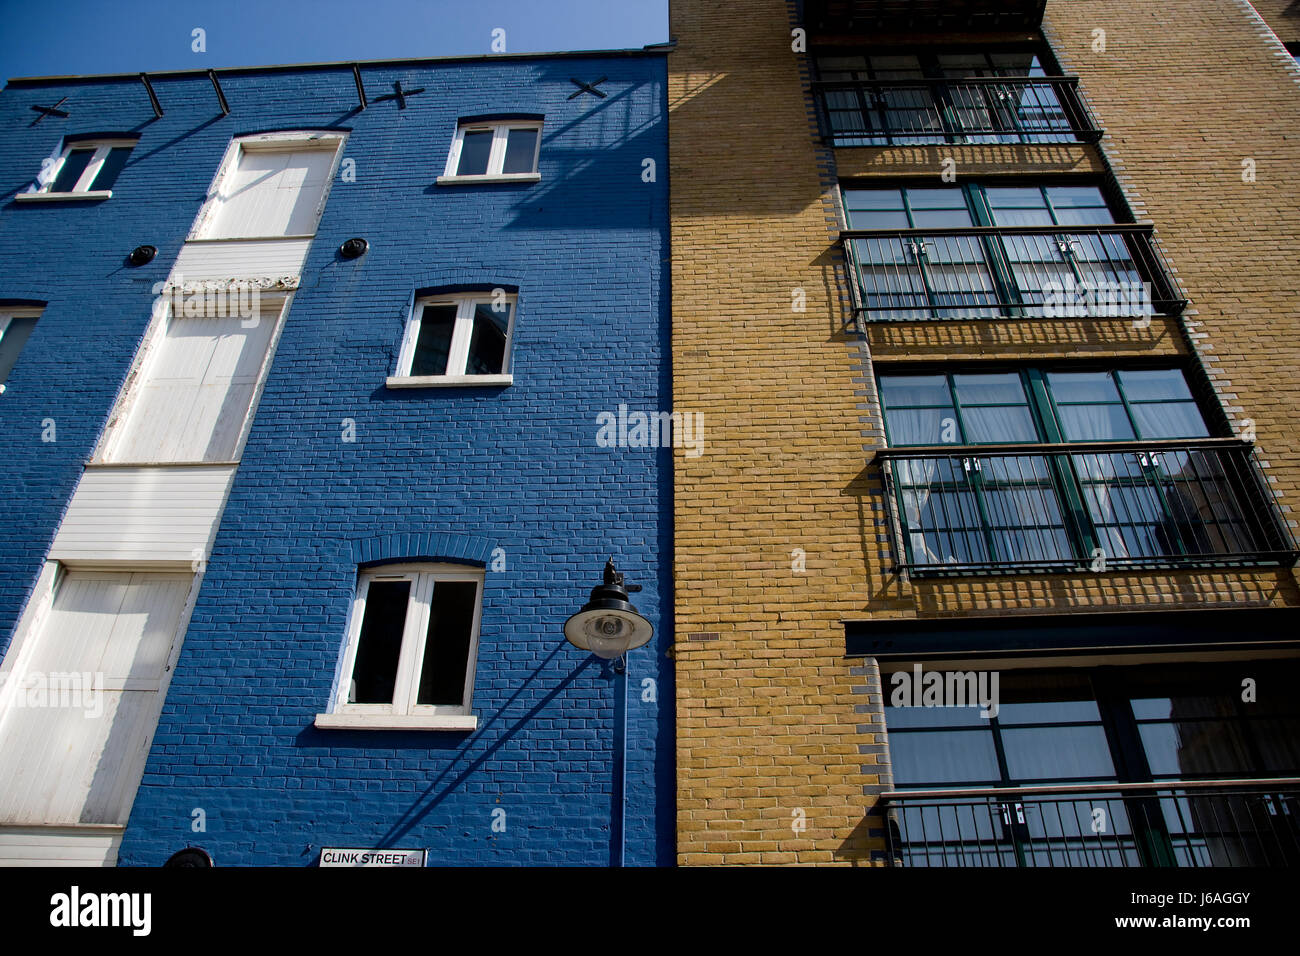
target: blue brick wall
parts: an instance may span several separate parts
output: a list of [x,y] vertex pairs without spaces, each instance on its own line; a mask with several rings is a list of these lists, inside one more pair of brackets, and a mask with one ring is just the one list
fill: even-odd
[[[674,851],[671,635],[671,456],[666,450],[598,448],[596,414],[609,409],[669,409],[665,72],[662,56],[584,56],[363,67],[371,107],[359,112],[350,72],[342,68],[222,76],[232,115],[222,118],[206,77],[156,79],[166,115],[155,121],[138,81],[10,87],[2,96],[0,161],[6,200],[35,172],[62,132],[138,129],[143,137],[108,201],[97,206],[0,206],[0,296],[50,301],[0,403],[0,452],[14,462],[30,511],[0,515],[0,631],[7,641],[83,462],[90,452],[149,317],[149,286],[167,274],[231,136],[269,129],[328,127],[346,130],[356,182],[336,178],[234,482],[121,849],[121,864],[155,865],[189,842],[207,847],[219,864],[314,864],[322,846],[429,847],[432,861],[464,864],[609,863],[616,676],[563,642],[561,623],[585,601],[609,554],[643,591],[633,599],[657,629],[654,643],[632,654],[628,674],[627,863],[672,864]],[[481,557],[499,546],[507,568],[486,573],[474,700],[480,728],[471,734],[315,730],[312,718],[328,707],[360,562],[379,548],[396,557]],[[413,289],[472,282],[519,287],[510,387],[388,390]],[[539,184],[436,186],[459,116],[499,112],[545,114]],[[67,95],[73,116],[32,126],[30,106]],[[152,266],[128,271],[119,260],[141,241],[160,247]],[[426,91],[398,106],[373,100],[397,82]],[[369,254],[348,262],[336,250],[351,235],[369,239]],[[56,409],[59,442],[41,446],[38,421]],[[602,75],[607,99],[570,93]],[[658,182],[643,182],[643,159],[655,159]],[[206,813],[206,833],[191,832],[192,810]],[[506,831],[492,832],[495,808],[506,810]],[[355,420],[356,442],[343,442],[343,419]]]

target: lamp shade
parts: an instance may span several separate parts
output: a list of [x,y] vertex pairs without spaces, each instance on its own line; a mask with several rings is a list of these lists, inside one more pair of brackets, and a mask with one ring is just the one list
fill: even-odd
[[651,640],[654,632],[653,625],[628,601],[628,592],[623,583],[623,575],[616,570],[611,557],[605,568],[603,583],[592,590],[590,600],[580,611],[569,618],[564,625],[564,634],[570,644],[604,659],[615,659]]

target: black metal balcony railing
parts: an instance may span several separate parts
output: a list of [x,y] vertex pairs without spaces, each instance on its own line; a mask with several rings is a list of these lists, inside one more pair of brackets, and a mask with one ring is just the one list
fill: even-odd
[[863,323],[985,318],[1147,318],[1153,314],[1177,314],[1186,306],[1155,243],[1152,224],[1116,224],[1090,226],[978,227],[919,230],[847,230],[839,234],[849,270],[854,321],[860,332]]
[[1234,439],[971,446],[958,449],[940,446],[889,448],[878,452],[893,513],[894,550],[899,568],[917,575],[1005,572],[1295,565],[1298,550],[1248,443]]
[[812,84],[825,142],[835,147],[923,145],[980,143],[1011,144],[1097,142],[1103,133],[1078,94],[1078,77],[1021,77],[820,81]]
[[1300,777],[1260,780],[1088,785],[883,793],[881,800],[887,812],[887,862],[896,867],[1208,867],[1300,865]]

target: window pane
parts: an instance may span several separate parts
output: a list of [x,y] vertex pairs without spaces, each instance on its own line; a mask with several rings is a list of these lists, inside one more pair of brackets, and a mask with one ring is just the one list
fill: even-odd
[[533,129],[512,129],[508,131],[503,173],[533,173],[535,169],[534,164],[539,130]]
[[926,209],[958,209],[965,210],[966,206],[962,189],[953,187],[949,188],[937,187],[933,188],[908,188],[907,193],[908,202],[913,210]]
[[12,318],[0,335],[0,385],[7,381],[9,374],[16,363],[20,352],[35,326],[37,320],[33,318]]
[[901,190],[895,189],[845,190],[845,200],[846,208],[851,211],[866,210],[881,210],[900,211],[904,209]]
[[887,211],[883,210],[867,211],[859,210],[849,212],[849,228],[854,229],[866,230],[877,229],[906,229],[910,227],[907,215],[904,211]]
[[991,187],[984,190],[990,206],[994,209],[1005,208],[1046,208],[1046,204],[1040,188],[1035,187]]
[[1130,401],[1168,400],[1192,400],[1192,394],[1181,371],[1176,369],[1160,370],[1122,371],[1117,373],[1122,384],[1126,395]]
[[70,152],[62,166],[51,188],[51,192],[66,192],[73,191],[78,181],[95,152],[94,148],[88,149],[75,149]]
[[1115,384],[1107,372],[1067,373],[1051,372],[1046,375],[1053,398],[1058,402],[1120,402],[1120,397]]
[[957,428],[955,415],[951,408],[937,409],[899,409],[888,411],[887,418],[891,444],[896,446],[907,445],[931,445],[961,442],[961,435]]
[[1059,209],[1063,207],[1106,207],[1106,202],[1099,187],[1092,186],[1077,187],[1071,186],[1048,186],[1047,190],[1048,196],[1053,206]]
[[1172,403],[1136,403],[1131,406],[1134,419],[1144,439],[1208,437],[1209,431],[1197,406],[1192,402],[1176,402]]
[[968,440],[975,443],[1034,442],[1038,441],[1038,433],[1030,411],[1026,408],[1018,406],[993,407],[978,407],[962,408],[962,420]]
[[473,325],[466,370],[466,374],[501,374],[504,370],[505,349],[510,314],[508,305],[500,311],[494,311],[491,304],[483,303],[476,306],[473,318]]
[[118,147],[111,149],[93,182],[90,187],[96,190],[104,190],[111,189],[132,151],[129,147]]
[[349,703],[372,704],[392,703],[411,585],[411,581],[372,581],[369,586],[365,601],[365,608],[348,699]]
[[904,375],[881,376],[879,381],[882,397],[886,405],[891,407],[921,405],[930,406],[951,406],[951,399],[945,375],[914,376]]
[[966,209],[952,210],[913,210],[913,227],[919,229],[963,228],[973,225],[970,214]]
[[463,705],[478,583],[471,581],[436,581],[432,595],[429,621],[418,693],[417,704]]
[[493,135],[493,130],[478,130],[464,132],[457,175],[482,175],[487,173]]
[[1088,777],[1114,778],[1115,773],[1104,731],[1101,725],[1089,726],[1065,726],[1038,728],[1008,728],[1003,731],[1002,738],[1010,776],[1015,780],[1067,780]]
[[1139,733],[1152,773],[1159,776],[1179,776],[1213,774],[1238,774],[1251,770],[1252,763],[1241,735],[1240,725],[1234,722],[1209,720],[1181,722],[1139,724]]
[[896,786],[910,786],[952,783],[997,783],[1000,778],[992,736],[988,729],[966,731],[892,732],[888,735],[894,782]]
[[1058,413],[1061,428],[1067,440],[1080,441],[1129,440],[1135,438],[1131,424],[1122,404],[1106,405],[1081,405],[1059,406]]
[[410,372],[412,376],[448,374],[447,365],[457,308],[454,304],[426,305],[422,311],[418,336]]
[[1055,700],[1051,701],[1002,702],[997,718],[1002,725],[1016,724],[1093,722],[1100,723],[1100,714],[1097,703],[1093,700]]
[[958,399],[963,406],[987,404],[1026,404],[1026,398],[1020,376],[1015,373],[1003,374],[960,374],[953,377]]

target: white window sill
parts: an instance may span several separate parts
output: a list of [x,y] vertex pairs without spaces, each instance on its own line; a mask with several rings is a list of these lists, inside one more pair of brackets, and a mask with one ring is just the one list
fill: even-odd
[[513,384],[513,374],[499,374],[497,375],[455,375],[433,376],[389,376],[385,383],[388,388],[461,387],[466,386],[508,386]]
[[89,200],[101,200],[111,198],[112,190],[91,190],[93,191],[69,192],[31,192],[19,193],[14,196],[15,200],[21,202],[47,202]]
[[399,730],[422,731],[473,731],[477,729],[477,715],[399,715],[327,713],[316,715],[314,724],[317,729],[352,730]]
[[521,174],[499,174],[466,176],[452,175],[439,176],[436,181],[437,185],[459,185],[505,183],[534,183],[542,181],[539,173]]
[[216,237],[211,238],[205,237],[192,237],[185,240],[187,244],[209,244],[232,243],[263,242],[297,240],[295,241],[310,240],[315,239],[315,233],[311,234],[297,234],[262,236]]

